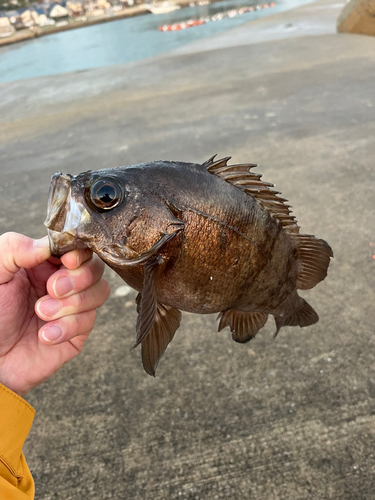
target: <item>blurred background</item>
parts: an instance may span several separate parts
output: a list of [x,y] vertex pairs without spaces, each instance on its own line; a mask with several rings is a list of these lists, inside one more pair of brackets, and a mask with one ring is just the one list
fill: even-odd
[[129,352],[135,338],[135,293],[107,268],[106,275],[113,291],[98,313],[97,324],[82,354],[26,397],[36,410],[36,417],[24,451],[36,483],[37,500],[124,499],[128,500],[221,499],[291,500],[315,499],[373,500],[375,473],[375,414],[374,277],[375,37],[337,32],[336,22],[345,5],[333,0],[302,1],[286,0],[261,5],[252,0],[230,0],[210,4],[102,2],[34,4],[0,0],[0,232],[17,231],[36,238],[45,235],[44,221],[51,175],[58,171],[72,173],[162,159],[202,163],[215,153],[221,157],[231,155],[234,162],[259,162],[258,171],[289,200],[302,231],[327,240],[335,253],[326,280],[310,291],[301,293],[321,316],[318,324],[305,328],[284,328],[274,341],[272,319],[250,344],[234,344],[228,329],[218,333],[214,317],[183,313],[182,325],[160,363],[156,378],[149,377],[142,369],[139,349]]

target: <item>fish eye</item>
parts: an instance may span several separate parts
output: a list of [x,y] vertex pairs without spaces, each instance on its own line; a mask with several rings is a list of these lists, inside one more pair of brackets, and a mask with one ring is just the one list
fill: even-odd
[[89,189],[88,193],[86,193],[86,198],[90,206],[95,209],[101,211],[111,210],[120,204],[122,200],[123,196],[122,191],[118,184],[111,180],[107,179],[103,179],[94,183]]

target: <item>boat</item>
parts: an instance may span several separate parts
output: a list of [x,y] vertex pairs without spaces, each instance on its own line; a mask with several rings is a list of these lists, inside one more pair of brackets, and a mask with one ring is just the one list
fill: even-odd
[[153,4],[145,4],[145,8],[154,14],[161,14],[170,12],[176,10],[180,9],[180,6],[166,1],[161,3]]
[[186,29],[192,27],[205,24],[205,21],[202,19],[197,19],[195,20],[189,20],[185,22],[176,23],[169,25],[164,25],[159,27],[158,30],[161,31],[178,31]]
[[4,38],[9,37],[13,35],[15,31],[13,28],[13,30],[11,29],[5,28],[2,26],[0,26],[0,38]]
[[232,9],[224,12],[220,12],[213,15],[209,17],[204,17],[197,19],[192,19],[187,21],[164,25],[158,27],[158,30],[163,32],[170,31],[179,31],[188,28],[196,26],[205,24],[212,21],[219,21],[227,17],[231,18],[240,15],[257,10],[265,9],[276,6],[275,2],[272,2],[268,4],[260,4],[253,6],[246,7],[242,7],[239,9]]

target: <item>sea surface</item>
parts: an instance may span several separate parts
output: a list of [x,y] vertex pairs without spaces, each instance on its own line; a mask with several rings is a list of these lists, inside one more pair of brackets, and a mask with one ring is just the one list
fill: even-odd
[[7,82],[103,67],[142,60],[166,52],[195,41],[275,13],[291,9],[311,2],[313,0],[276,0],[276,6],[247,13],[232,18],[226,17],[221,20],[179,31],[169,32],[158,31],[158,26],[209,16],[243,6],[257,5],[257,0],[227,0],[203,6],[188,7],[164,14],[152,15],[144,15],[57,33],[0,48],[0,82]]

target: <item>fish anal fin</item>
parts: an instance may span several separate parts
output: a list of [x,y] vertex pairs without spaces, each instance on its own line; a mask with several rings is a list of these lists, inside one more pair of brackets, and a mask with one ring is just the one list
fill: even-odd
[[133,347],[133,349],[139,345],[144,340],[151,330],[154,323],[157,310],[157,305],[156,290],[157,280],[160,273],[161,267],[164,261],[160,258],[158,258],[145,264],[144,271],[144,275],[142,292],[136,298],[138,314],[136,329],[136,341]]
[[297,244],[297,252],[299,264],[299,269],[297,281],[297,289],[311,289],[318,283],[324,279],[327,275],[327,270],[330,262],[330,258],[334,256],[331,247],[324,240],[315,238],[314,236],[306,235],[298,235]]
[[290,313],[283,316],[275,316],[276,330],[274,337],[276,337],[280,329],[284,326],[297,326],[304,327],[312,325],[319,321],[319,317],[315,310],[303,299],[300,297],[298,297],[299,301],[299,306],[295,310]]
[[227,310],[219,314],[220,321],[218,331],[220,331],[225,327],[229,326],[232,333],[233,340],[240,343],[245,343],[254,338],[259,329],[263,327],[267,320],[268,314],[261,312],[246,312],[238,310]]
[[230,156],[219,160],[206,165],[208,172],[221,178],[227,182],[240,189],[257,200],[260,205],[272,216],[273,216],[286,231],[292,234],[299,234],[299,229],[295,217],[290,215],[290,206],[285,203],[287,200],[278,196],[280,193],[272,189],[275,185],[261,180],[262,174],[251,172],[250,169],[256,167],[257,164],[250,164],[227,165]]
[[154,322],[151,330],[142,342],[141,349],[142,362],[145,370],[149,375],[155,376],[155,372],[159,361],[171,340],[173,339],[174,335],[180,324],[181,318],[181,312],[177,309],[157,302],[157,309]]

